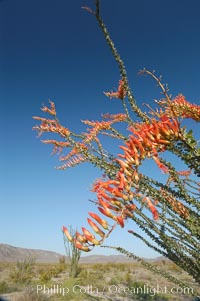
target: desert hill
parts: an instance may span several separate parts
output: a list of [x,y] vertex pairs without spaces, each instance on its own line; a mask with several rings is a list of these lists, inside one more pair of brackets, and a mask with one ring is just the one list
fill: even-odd
[[[6,244],[0,243],[0,262],[12,262],[23,261],[25,258],[30,257],[34,258],[38,263],[57,263],[59,262],[59,258],[64,255],[51,251],[35,249],[29,249],[17,247]],[[125,256],[121,255],[89,255],[85,256],[81,256],[80,263],[102,263],[115,262],[113,263],[122,262],[120,263],[127,262],[132,262],[133,260]],[[154,261],[158,261],[164,259],[162,256],[153,259],[149,259],[149,260]]]

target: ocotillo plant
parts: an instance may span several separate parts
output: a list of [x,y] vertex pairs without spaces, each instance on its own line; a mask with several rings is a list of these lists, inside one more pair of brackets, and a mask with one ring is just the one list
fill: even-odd
[[69,235],[74,236],[76,231],[71,227],[70,226],[69,233],[68,231],[64,226],[63,228],[63,234],[64,244],[68,261],[69,261],[70,273],[69,273],[71,277],[77,277],[79,270],[79,262],[81,254],[81,250],[75,247],[75,245],[70,241],[66,238],[65,232],[67,231],[69,234]]
[[[168,88],[155,73],[145,69],[140,72],[153,78],[161,89],[163,97],[160,101],[156,101],[157,109],[149,107],[149,113],[144,112],[137,104],[130,88],[124,63],[119,55],[103,21],[100,15],[99,1],[96,0],[96,7],[95,11],[87,7],[83,8],[95,16],[116,61],[119,67],[120,77],[117,91],[106,92],[105,95],[110,98],[116,98],[122,102],[124,112],[117,114],[104,114],[101,121],[82,121],[91,128],[82,134],[75,133],[61,124],[58,119],[54,102],[50,100],[50,107],[44,106],[41,111],[50,114],[51,120],[44,117],[33,117],[41,123],[33,128],[40,134],[46,133],[57,133],[59,139],[41,141],[44,143],[53,145],[53,153],[62,152],[60,159],[62,165],[57,169],[66,169],[87,161],[102,170],[103,175],[102,179],[98,179],[94,182],[93,189],[97,199],[94,203],[100,213],[89,212],[88,224],[92,227],[92,232],[82,227],[82,233],[77,232],[72,236],[65,226],[63,230],[68,240],[73,243],[76,248],[87,252],[97,245],[102,245],[117,225],[123,227],[126,220],[133,220],[150,239],[146,239],[141,235],[131,230],[130,234],[140,239],[148,246],[174,262],[180,267],[194,277],[195,281],[200,282],[200,270],[199,261],[200,247],[199,243],[200,233],[199,205],[200,189],[200,183],[197,179],[200,175],[200,149],[191,129],[187,129],[183,124],[184,120],[189,119],[200,122],[200,106],[189,103],[182,94],[173,97],[168,94]],[[157,165],[160,172],[166,174],[167,178],[166,182],[160,181],[158,177],[149,177],[142,169],[143,163],[149,160]],[[119,141],[119,154],[115,156],[104,148],[101,138],[102,134]],[[115,123],[125,123],[127,127],[127,136],[116,127]],[[183,164],[183,170],[177,170],[176,161],[166,154],[173,154],[173,158],[178,158]],[[117,250],[129,256],[132,254],[118,246]],[[66,149],[70,149],[69,153],[65,154]],[[108,220],[112,221],[111,225]]]

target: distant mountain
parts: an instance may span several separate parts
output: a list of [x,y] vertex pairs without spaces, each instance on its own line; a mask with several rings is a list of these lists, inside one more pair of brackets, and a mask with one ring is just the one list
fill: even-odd
[[[4,244],[0,243],[0,262],[13,262],[22,261],[26,258],[30,256],[33,258],[35,258],[36,262],[41,263],[57,263],[59,262],[59,258],[64,255],[55,252],[43,250],[31,249],[22,248],[16,247],[6,244]],[[90,255],[88,256],[82,256],[80,260],[80,263],[105,263],[112,262],[116,263],[118,262],[122,263],[129,262],[133,262],[133,259],[131,259],[125,256],[121,255]],[[167,260],[163,257],[161,256],[151,259],[148,260],[153,261],[159,261],[164,259]]]
[[80,262],[83,263],[114,263],[118,263],[133,262],[133,259],[131,259],[125,256],[121,255],[89,255],[81,257]]
[[36,259],[36,262],[46,263],[50,263],[59,262],[59,257],[63,255],[61,255],[55,252],[50,251],[33,249],[29,249],[11,246],[12,245],[4,244],[0,243],[0,262],[11,262],[22,261],[27,257],[31,256],[31,257]]
[[[123,255],[86,255],[88,256],[81,257],[80,262],[83,263],[130,263],[135,261],[135,260]],[[164,260],[168,260],[168,259],[162,256],[158,256],[158,257],[147,259],[149,258],[143,258],[146,260],[150,262],[156,262]]]

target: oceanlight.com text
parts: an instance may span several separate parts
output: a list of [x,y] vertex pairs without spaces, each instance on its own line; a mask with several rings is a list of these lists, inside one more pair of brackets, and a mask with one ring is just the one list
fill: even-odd
[[77,284],[70,288],[61,284],[55,284],[50,286],[44,285],[37,285],[36,290],[38,294],[41,293],[49,295],[60,295],[64,296],[70,293],[79,294],[101,295],[105,294],[110,295],[138,295],[145,294],[150,296],[154,296],[158,294],[189,295],[193,294],[193,288],[189,287],[180,287],[176,286],[176,287],[163,286],[157,285],[151,288],[149,285],[137,286],[130,286],[106,285],[103,287],[99,288],[93,285],[81,286]]

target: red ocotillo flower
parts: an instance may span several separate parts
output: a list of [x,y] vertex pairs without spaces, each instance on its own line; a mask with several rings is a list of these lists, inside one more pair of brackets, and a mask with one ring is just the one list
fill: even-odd
[[182,94],[180,94],[170,101],[170,102],[166,100],[156,101],[163,109],[157,110],[151,114],[158,116],[159,118],[164,115],[166,115],[171,118],[175,118],[179,117],[184,118],[190,118],[196,121],[200,121],[200,106],[192,103],[188,102]]
[[45,106],[41,109],[43,112],[46,112],[50,114],[51,115],[56,116],[56,112],[55,105],[53,101],[49,100],[50,106],[50,108],[49,108]]
[[108,222],[105,220],[104,220],[101,218],[95,213],[89,212],[89,215],[94,219],[106,230],[108,230]]
[[111,98],[118,98],[123,100],[126,96],[126,91],[124,85],[124,81],[122,80],[119,81],[118,90],[116,92],[110,91],[112,92],[104,92],[105,95]]
[[97,223],[94,223],[91,219],[87,218],[87,220],[90,225],[95,232],[103,238],[104,236],[105,238],[105,233],[95,224]]
[[72,242],[73,240],[73,238],[66,227],[63,226],[63,232],[69,241]]
[[166,105],[166,112],[171,116],[176,115],[174,116],[185,118],[189,118],[193,119],[197,121],[200,121],[200,106],[192,103],[188,102],[182,94],[180,94],[173,99],[171,103]]
[[74,243],[75,247],[80,250],[85,252],[89,252],[91,250],[88,246],[84,245],[78,241],[76,240]]
[[81,243],[86,243],[87,241],[86,237],[78,232],[77,230],[75,235],[76,241],[79,241]]
[[177,115],[182,117],[185,118],[190,118],[196,120],[196,121],[200,121],[200,106],[195,104],[192,104],[187,101],[183,95],[179,95],[173,100],[172,105],[173,109]]
[[100,244],[100,240],[99,242],[92,233],[85,228],[83,226],[82,229],[84,235],[88,242],[90,242],[95,245],[99,245]]
[[153,204],[149,197],[144,197],[144,199],[147,203],[149,208],[151,211],[153,215],[154,220],[157,220],[159,217],[158,211],[157,210]]

